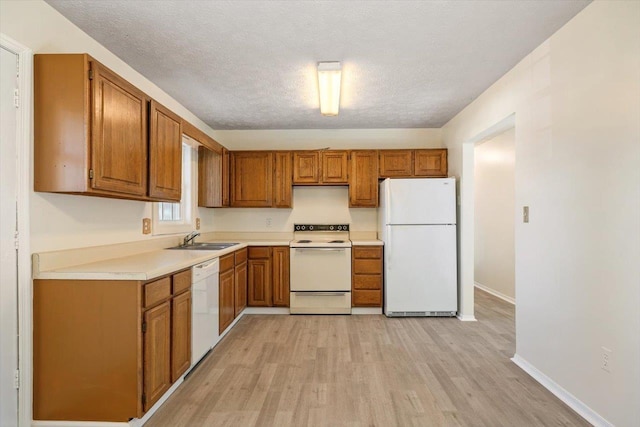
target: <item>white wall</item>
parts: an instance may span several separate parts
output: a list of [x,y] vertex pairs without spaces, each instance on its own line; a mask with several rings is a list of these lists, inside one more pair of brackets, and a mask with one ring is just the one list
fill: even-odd
[[[517,354],[611,423],[620,426],[631,426],[640,424],[640,309],[640,136],[640,2],[619,2],[597,1],[587,7],[443,127],[443,141],[449,149],[450,171],[461,178],[461,238],[463,286],[463,308],[467,314],[473,310],[473,253],[473,172],[473,141],[488,128],[515,112],[516,146],[516,213],[525,205],[531,206],[529,225],[516,216],[516,318]],[[613,349],[611,373],[601,370],[602,346]]]
[[510,298],[515,298],[515,257],[514,234],[515,190],[515,128],[511,129],[476,146],[474,171],[475,187],[475,239],[474,243],[475,253],[474,281],[479,284],[503,296]]
[[[214,230],[219,231],[231,231],[280,232],[292,232],[294,223],[344,223],[351,224],[351,231],[377,231],[377,209],[371,208],[348,208],[348,190],[346,186],[326,187],[309,187],[295,186],[293,193],[293,209],[279,209],[241,208],[217,209],[214,214]],[[271,226],[267,226],[267,218],[271,218]]]

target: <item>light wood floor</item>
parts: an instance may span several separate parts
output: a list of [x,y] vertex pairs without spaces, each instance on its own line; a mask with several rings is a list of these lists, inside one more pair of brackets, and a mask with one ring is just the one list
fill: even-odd
[[421,318],[391,319],[377,315],[326,316],[246,315],[149,421],[147,426],[481,426],[589,426],[586,422],[510,361],[515,349],[514,310],[512,306],[482,291],[476,291],[476,322],[462,322],[454,318]]

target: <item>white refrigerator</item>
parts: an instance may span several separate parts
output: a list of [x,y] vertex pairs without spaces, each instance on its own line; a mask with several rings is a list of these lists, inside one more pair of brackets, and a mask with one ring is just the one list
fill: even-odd
[[379,236],[384,242],[384,313],[390,317],[423,316],[456,316],[458,302],[457,289],[456,197],[455,178],[426,178],[424,179],[385,179],[380,185]]

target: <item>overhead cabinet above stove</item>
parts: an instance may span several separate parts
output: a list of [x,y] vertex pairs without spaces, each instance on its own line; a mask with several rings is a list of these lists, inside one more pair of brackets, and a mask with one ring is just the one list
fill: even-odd
[[34,191],[79,194],[140,200],[179,201],[181,197],[182,139],[182,119],[87,54],[37,54],[34,59]]

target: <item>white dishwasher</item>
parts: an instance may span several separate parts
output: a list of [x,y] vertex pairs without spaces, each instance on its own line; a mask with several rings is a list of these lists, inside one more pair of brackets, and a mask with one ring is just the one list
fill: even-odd
[[199,362],[204,355],[214,346],[216,345],[219,339],[219,257],[192,267],[192,366]]

